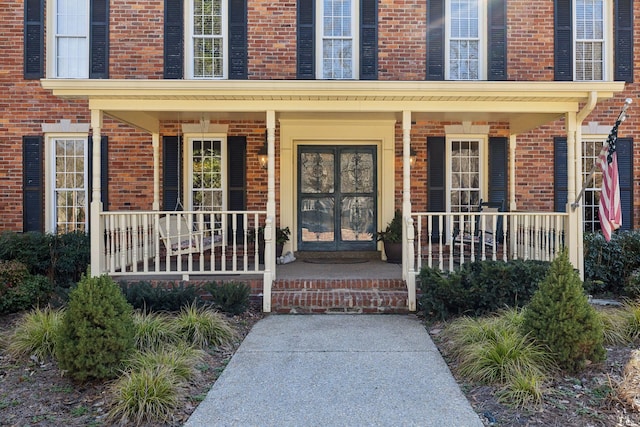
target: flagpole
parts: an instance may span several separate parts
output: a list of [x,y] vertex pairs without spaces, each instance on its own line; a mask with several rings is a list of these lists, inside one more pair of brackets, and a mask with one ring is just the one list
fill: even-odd
[[[589,184],[598,168],[598,163],[594,161],[594,164],[589,174],[585,179],[583,183],[582,188],[580,192],[573,203],[572,202],[571,207],[574,211],[579,205],[580,199],[582,198],[585,192],[587,185]],[[609,135],[608,141],[610,142],[610,140],[613,135],[613,132],[617,134],[618,126],[625,120],[627,116],[626,111],[632,102],[632,98],[626,98],[624,106],[623,106]]]

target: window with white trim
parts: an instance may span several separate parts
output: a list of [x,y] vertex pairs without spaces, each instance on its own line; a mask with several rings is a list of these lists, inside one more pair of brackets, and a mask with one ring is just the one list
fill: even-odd
[[53,5],[53,53],[52,57],[54,65],[52,71],[57,78],[89,78],[89,0],[54,0]]
[[316,73],[319,79],[358,79],[359,57],[358,47],[359,43],[358,21],[359,11],[358,1],[352,0],[322,0],[317,3],[317,38],[318,42],[317,49],[317,56],[320,60],[316,61],[317,67]]
[[226,138],[199,137],[199,138],[189,138],[186,146],[187,172],[187,201],[189,210],[212,211],[226,210]]
[[88,147],[88,138],[86,134],[82,136],[61,136],[55,137],[51,136],[47,138],[47,175],[48,180],[46,200],[48,231],[56,233],[63,233],[87,230],[88,206],[88,157],[87,153]]
[[573,4],[574,28],[574,56],[575,60],[574,77],[575,81],[602,81],[607,79],[607,40],[611,26],[608,20],[610,15],[607,11],[608,4],[607,0],[575,0]]
[[481,80],[485,78],[486,60],[486,2],[482,0],[446,0],[446,28],[445,63],[446,79],[451,80]]
[[227,48],[228,4],[227,0],[188,0],[187,5],[187,31],[185,31],[186,39],[186,52],[187,72],[190,79],[223,79],[227,77],[228,52]]
[[[583,223],[585,232],[591,232],[600,230],[599,214],[599,202],[602,183],[602,174],[599,167],[596,167],[592,178],[586,185],[582,201],[583,211]],[[583,177],[582,182],[585,183],[592,169],[597,163],[599,154],[602,150],[603,142],[608,137],[604,136],[602,139],[592,138],[582,140],[582,171]]]

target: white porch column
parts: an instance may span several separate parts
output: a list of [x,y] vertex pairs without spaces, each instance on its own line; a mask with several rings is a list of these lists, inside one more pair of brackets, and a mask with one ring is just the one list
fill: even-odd
[[413,244],[413,226],[411,222],[407,223],[411,216],[411,166],[410,162],[411,148],[411,111],[403,111],[402,121],[403,137],[403,180],[402,203],[403,230],[402,241],[403,239],[402,252],[403,278],[407,284],[408,292],[408,303],[410,311],[416,311],[416,299],[414,255],[413,246],[409,247],[409,243]]
[[159,133],[152,133],[153,157],[154,172],[153,177],[153,186],[154,190],[153,199],[152,210],[156,211],[160,210],[160,138]]
[[[509,211],[514,212],[517,210],[516,192],[516,162],[517,134],[510,134],[509,137]],[[515,253],[516,240],[512,238],[513,239],[509,239],[510,243],[509,252],[511,254]],[[515,224],[516,218],[512,216],[508,225],[508,230],[515,230]]]
[[101,110],[91,110],[91,119],[93,151],[92,156],[93,171],[91,176],[92,184],[90,227],[91,267],[91,275],[94,277],[101,275],[103,271],[101,243],[101,237],[103,233],[102,221],[100,215],[102,211],[101,190],[101,163],[100,159],[101,155],[101,131],[103,119],[103,114]]
[[583,277],[583,271],[582,258],[580,258],[580,246],[583,244],[582,239],[582,225],[579,219],[578,209],[572,209],[571,204],[575,201],[576,195],[576,183],[579,178],[576,175],[576,170],[582,168],[576,165],[578,160],[581,160],[576,158],[576,145],[577,121],[575,112],[568,112],[565,117],[565,124],[567,132],[567,170],[568,186],[566,212],[568,212],[568,217],[567,232],[565,238],[565,243],[568,250],[569,259],[575,268],[579,269]]
[[265,229],[265,270],[263,282],[263,312],[271,312],[271,292],[272,282],[276,277],[275,246],[276,228],[276,208],[275,185],[275,110],[268,110],[266,115],[268,166],[267,197],[267,204],[266,208],[267,214],[267,221]]

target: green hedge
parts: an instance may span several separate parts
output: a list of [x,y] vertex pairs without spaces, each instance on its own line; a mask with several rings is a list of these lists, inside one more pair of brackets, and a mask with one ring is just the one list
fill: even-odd
[[587,233],[584,237],[584,258],[585,280],[584,287],[587,292],[598,295],[631,296],[626,286],[633,272],[640,267],[640,231],[625,231],[612,234],[612,239],[607,243],[601,233]]
[[46,277],[30,274],[27,267],[22,263],[18,261],[0,261],[0,314],[4,314],[17,312],[46,304],[49,300],[52,289],[50,282]]
[[58,286],[67,288],[77,283],[86,271],[90,261],[90,241],[87,234],[80,232],[75,232],[63,234],[45,234],[36,232],[20,233],[5,231],[0,234],[0,260],[15,260],[25,264],[31,274],[45,276],[53,283]]
[[445,319],[453,316],[465,314],[470,315],[479,315],[491,312],[504,307],[520,307],[527,303],[548,271],[549,263],[542,261],[532,261],[514,260],[509,262],[497,261],[477,261],[463,264],[460,268],[451,272],[446,272],[433,268],[423,267],[419,276],[419,286],[421,291],[420,306],[427,318],[434,319]]

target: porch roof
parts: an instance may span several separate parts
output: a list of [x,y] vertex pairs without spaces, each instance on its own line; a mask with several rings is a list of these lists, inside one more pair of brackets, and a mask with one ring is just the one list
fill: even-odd
[[401,120],[403,111],[410,111],[414,121],[488,121],[509,123],[511,134],[522,133],[562,117],[566,112],[575,112],[591,98],[596,103],[624,90],[624,82],[539,82],[399,81],[314,81],[292,80],[142,80],[42,79],[41,86],[60,98],[88,100],[90,110],[100,110],[110,116],[149,132],[158,132],[160,120],[187,120],[250,119],[264,120],[266,111],[275,111],[279,118],[340,117],[364,118]]

